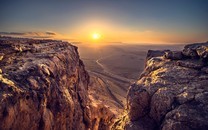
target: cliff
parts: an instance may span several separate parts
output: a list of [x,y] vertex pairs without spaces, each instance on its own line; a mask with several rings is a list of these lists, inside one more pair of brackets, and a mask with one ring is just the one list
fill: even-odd
[[117,122],[117,124],[122,123],[120,122],[125,121],[125,125],[123,128],[130,130],[151,130],[155,129],[170,130],[190,130],[194,129],[207,130],[208,128],[208,60],[208,42],[206,43],[198,43],[194,44],[186,45],[182,51],[171,51],[167,50],[163,51],[148,51],[146,65],[145,69],[136,83],[130,86],[128,93],[127,100],[127,114],[129,115]]
[[90,99],[88,93],[89,76],[84,67],[84,63],[80,60],[76,47],[66,42],[50,40],[39,40],[18,38],[0,37],[0,129],[49,129],[62,130],[66,129],[73,130],[96,129],[110,129],[114,116],[104,105]]

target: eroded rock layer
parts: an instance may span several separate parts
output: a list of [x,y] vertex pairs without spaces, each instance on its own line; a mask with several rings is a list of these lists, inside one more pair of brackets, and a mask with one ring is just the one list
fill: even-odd
[[103,107],[103,105],[92,103],[88,96],[88,89],[89,77],[87,72],[85,71],[83,63],[80,59],[76,47],[66,42],[50,40],[39,40],[16,38],[1,37],[0,40],[0,129],[23,129],[27,130],[32,129],[44,129],[65,130],[63,129],[74,130],[95,129],[102,128],[109,129],[112,117],[110,112]]
[[197,129],[204,130],[208,129],[208,43],[199,43],[185,46],[183,51],[171,51],[167,50],[163,51],[149,51],[147,56],[146,67],[138,81],[130,87],[128,94],[127,101],[127,107],[129,122],[125,125],[125,129],[130,130],[151,130],[155,129],[170,130],[186,130]]

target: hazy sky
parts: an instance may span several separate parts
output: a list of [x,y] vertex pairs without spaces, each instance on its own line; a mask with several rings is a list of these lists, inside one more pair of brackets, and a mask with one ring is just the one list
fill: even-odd
[[32,0],[0,0],[0,34],[20,35],[25,36],[35,35],[37,37],[50,37],[66,39],[70,39],[74,41],[90,42],[92,33],[97,32],[102,36],[100,40],[103,42],[117,42],[140,43],[148,42],[152,43],[156,42],[171,43],[192,42],[208,40],[208,0],[55,0],[40,0],[42,1],[34,0],[32,3]]

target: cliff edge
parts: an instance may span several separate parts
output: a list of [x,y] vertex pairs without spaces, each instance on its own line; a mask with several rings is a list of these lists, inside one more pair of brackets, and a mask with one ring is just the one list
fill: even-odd
[[128,92],[127,99],[127,110],[120,119],[115,122],[113,129],[140,130],[160,130],[158,129],[167,130],[208,130],[208,42],[205,43],[198,43],[186,45],[182,51],[169,51],[171,50],[157,51],[149,50],[147,54],[146,63],[145,69],[141,75],[138,81],[131,85]]
[[0,37],[0,123],[0,129],[53,129],[62,130],[66,129],[73,130],[96,129],[110,129],[111,121],[114,116],[110,111],[101,104],[91,100],[88,95],[89,76],[84,67],[84,63],[80,60],[76,47],[66,42],[51,40],[39,40],[19,38]]
[[194,44],[186,45],[182,51],[171,51],[167,50],[163,51],[148,51],[146,65],[145,69],[141,75],[140,79],[134,84],[130,87],[127,98],[127,109],[129,121],[126,125],[124,129],[131,130],[151,130],[155,129],[170,130],[188,130],[197,129],[204,130],[208,129],[208,42],[206,43],[198,43]]

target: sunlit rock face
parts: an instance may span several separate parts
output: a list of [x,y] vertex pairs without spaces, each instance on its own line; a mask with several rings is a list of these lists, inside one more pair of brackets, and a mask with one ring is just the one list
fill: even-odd
[[[78,55],[77,48],[66,42],[50,40],[38,40],[15,38],[1,37],[0,40],[0,129],[23,129],[27,130],[32,129],[42,129],[49,130],[47,129],[62,130],[66,129],[69,130],[74,130],[95,129],[102,128],[109,129],[109,123],[111,123],[108,117],[111,119],[110,114],[102,105],[95,106],[88,96],[88,89],[89,77],[87,72],[85,71],[84,66]],[[109,114],[101,114],[105,112]],[[92,122],[96,120],[96,124]],[[95,113],[99,113],[99,115]]]
[[127,98],[127,107],[129,122],[127,122],[124,128],[128,130],[151,130],[155,129],[170,130],[186,130],[197,129],[204,130],[208,129],[208,43],[199,43],[185,46],[182,51],[171,51],[167,50],[163,51],[149,51],[147,55],[146,67],[138,81],[130,87]]

